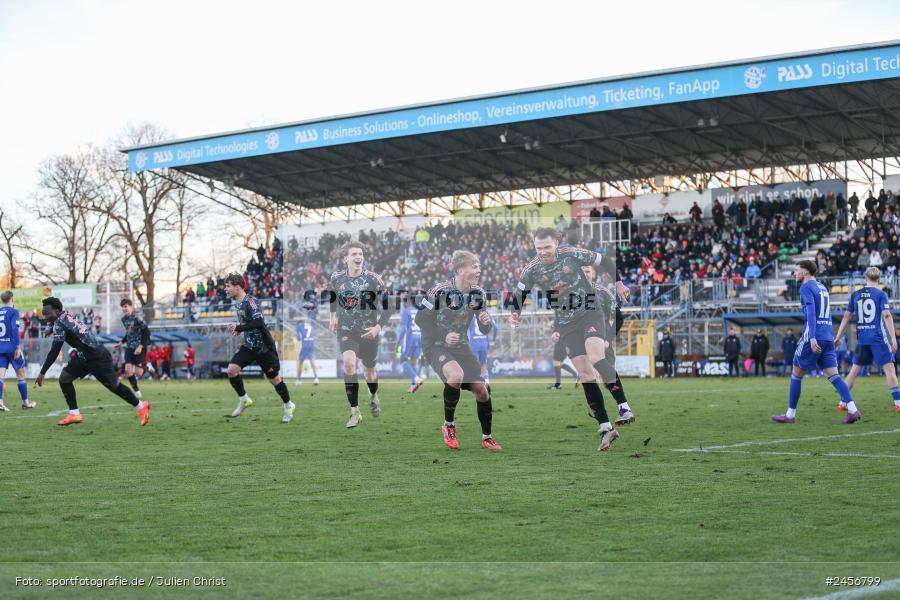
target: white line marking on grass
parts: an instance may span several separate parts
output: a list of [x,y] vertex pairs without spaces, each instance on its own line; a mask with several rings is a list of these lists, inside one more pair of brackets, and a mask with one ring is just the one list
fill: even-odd
[[800,442],[870,436],[896,433],[900,433],[900,428],[895,429],[865,432],[816,436],[801,438],[790,438],[770,440],[754,440],[726,445],[718,445],[702,447],[675,449],[672,450],[676,452],[707,452],[752,446],[764,446]]
[[803,600],[849,600],[883,593],[891,591],[900,590],[900,579],[883,582],[878,586],[860,587],[823,596],[811,597],[804,598]]
[[704,453],[726,453],[756,455],[783,456],[812,456],[835,457],[882,458],[896,458],[900,459],[900,455],[888,454],[869,454],[849,452],[799,452],[777,451],[760,451],[738,450],[711,450],[703,449],[698,451]]

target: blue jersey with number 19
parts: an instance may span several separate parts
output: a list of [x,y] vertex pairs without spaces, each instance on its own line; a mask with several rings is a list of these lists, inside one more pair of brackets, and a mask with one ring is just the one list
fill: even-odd
[[834,342],[832,322],[828,290],[819,281],[813,280],[803,284],[800,289],[800,296],[801,304],[805,317],[805,326],[802,343],[814,338],[820,342]]
[[19,314],[16,308],[5,306],[0,306],[0,354],[8,353],[13,354],[19,345]]
[[886,293],[875,287],[867,286],[853,292],[848,304],[848,311],[856,316],[858,344],[888,344],[888,337],[883,318],[883,311],[889,308],[889,301]]

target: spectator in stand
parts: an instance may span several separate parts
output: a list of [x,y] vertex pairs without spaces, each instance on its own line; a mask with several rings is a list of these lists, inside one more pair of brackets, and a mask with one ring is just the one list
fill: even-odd
[[877,205],[877,201],[870,189],[868,196],[865,201],[864,205],[866,210],[867,215],[874,213]]
[[589,220],[598,220],[602,218],[602,213],[600,210],[600,203],[597,201],[589,213]]
[[814,216],[825,210],[825,204],[824,200],[820,194],[817,191],[814,195],[813,200],[810,206],[810,211],[812,214]]
[[601,214],[602,219],[607,220],[614,220],[616,217],[615,213],[611,209],[608,204],[603,204],[603,210]]
[[768,338],[764,334],[762,329],[758,329],[754,337],[751,342],[751,347],[750,358],[752,359],[754,367],[754,375],[759,377],[760,373],[764,378],[766,375],[766,363],[767,357],[770,347]]
[[94,317],[93,324],[95,331],[97,334],[101,333],[102,320],[102,316],[98,314],[97,313]]
[[739,338],[735,329],[731,329],[728,336],[724,339],[723,349],[728,367],[728,376],[740,376],[740,369],[739,364],[741,349],[741,343]]
[[741,196],[736,204],[735,209],[735,213],[736,225],[741,228],[745,227],[747,224],[748,212],[748,208],[744,200],[743,196]]
[[689,212],[691,221],[698,224],[702,223],[702,219],[703,211],[695,200]]
[[748,280],[757,279],[762,276],[762,272],[760,268],[756,263],[754,257],[749,257],[748,263],[744,273],[744,278]]
[[786,335],[783,337],[781,347],[783,355],[783,362],[781,371],[781,375],[784,376],[792,367],[794,354],[795,354],[798,343],[797,339],[794,334],[793,329],[789,328]]
[[858,256],[857,262],[857,266],[860,271],[865,271],[870,265],[870,256],[867,247],[863,246]]
[[855,191],[848,200],[848,204],[850,216],[850,224],[855,225],[858,223],[858,212],[860,201]]
[[666,212],[662,220],[663,225],[674,225],[677,223],[674,217],[672,217],[670,213]]
[[725,217],[724,210],[721,204],[717,198],[713,204],[712,211],[712,215],[714,224],[718,227],[724,227],[725,223]]
[[872,251],[870,255],[869,266],[872,267],[876,267],[881,268],[883,264],[883,260],[880,252],[877,248]]

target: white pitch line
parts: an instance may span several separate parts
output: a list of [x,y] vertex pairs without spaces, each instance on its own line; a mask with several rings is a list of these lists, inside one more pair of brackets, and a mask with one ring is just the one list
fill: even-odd
[[900,428],[895,429],[865,432],[816,436],[801,438],[792,438],[769,440],[754,440],[726,445],[718,445],[702,447],[674,449],[672,450],[676,452],[705,452],[744,447],[751,446],[764,446],[800,442],[870,436],[896,433],[900,433]]
[[804,598],[803,600],[847,600],[880,594],[886,592],[900,590],[900,579],[893,579],[895,580],[886,581],[877,586],[871,586],[859,587],[822,596]]
[[[705,453],[726,453],[756,455],[783,456],[815,456],[832,457],[877,458],[896,458],[900,459],[900,455],[888,454],[868,454],[848,452],[799,452],[777,451],[730,450],[726,449],[720,450],[715,450],[701,449],[696,452]],[[683,450],[674,450],[678,452]]]

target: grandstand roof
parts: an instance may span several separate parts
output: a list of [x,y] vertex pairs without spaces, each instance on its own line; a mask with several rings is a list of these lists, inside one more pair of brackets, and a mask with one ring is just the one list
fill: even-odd
[[900,155],[900,40],[646,73],[335,117],[174,141],[127,149],[130,171],[172,168],[250,190],[276,200],[316,208],[569,184],[847,160]]
[[[805,324],[805,315],[801,312],[771,312],[767,313],[727,313],[723,315],[723,323],[725,328],[732,324],[742,327],[756,327],[760,328],[773,327],[786,327],[790,326],[801,327]],[[845,311],[836,309],[832,314],[833,323],[839,323],[842,319]],[[891,312],[895,318],[900,318],[900,309],[892,309]]]

